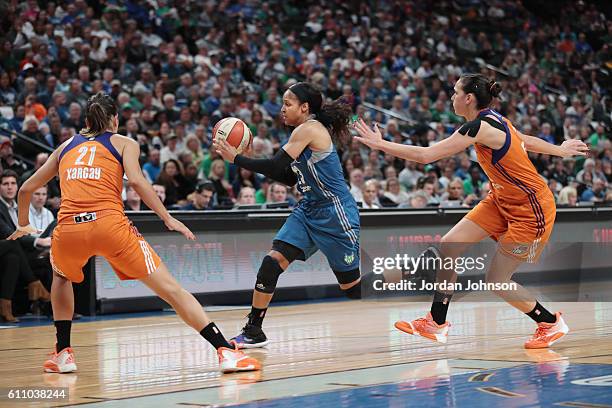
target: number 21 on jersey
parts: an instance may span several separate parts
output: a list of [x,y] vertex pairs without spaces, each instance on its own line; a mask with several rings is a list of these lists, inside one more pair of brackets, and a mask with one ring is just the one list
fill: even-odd
[[83,158],[87,155],[88,151],[90,152],[89,157],[87,164],[88,166],[92,166],[94,161],[96,150],[96,146],[90,146],[92,147],[84,146],[77,151],[80,153],[75,162],[75,165],[84,165]]

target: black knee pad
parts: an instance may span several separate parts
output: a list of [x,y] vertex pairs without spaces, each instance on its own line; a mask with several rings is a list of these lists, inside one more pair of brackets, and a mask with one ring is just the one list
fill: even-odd
[[[340,284],[346,284],[354,282],[360,278],[360,271],[358,268],[350,271],[333,271],[337,279]],[[344,294],[350,299],[361,299],[361,282],[348,289],[343,289]]]
[[255,290],[263,293],[272,294],[275,290],[279,276],[282,274],[283,270],[276,259],[268,255],[266,255],[263,259],[257,275]]
[[343,284],[347,284],[353,282],[358,279],[360,278],[360,272],[359,268],[356,268],[356,269],[348,271],[336,271],[334,270],[333,272],[337,279],[338,283]]
[[283,255],[288,262],[291,263],[295,260],[305,261],[305,255],[303,251],[299,248],[286,242],[279,240],[274,240],[272,244],[272,250],[276,251]]

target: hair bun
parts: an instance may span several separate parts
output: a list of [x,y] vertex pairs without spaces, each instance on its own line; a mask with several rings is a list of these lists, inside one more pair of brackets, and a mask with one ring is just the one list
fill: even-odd
[[500,94],[502,89],[501,85],[497,82],[493,81],[491,81],[489,85],[489,93],[490,93],[492,97],[496,97]]

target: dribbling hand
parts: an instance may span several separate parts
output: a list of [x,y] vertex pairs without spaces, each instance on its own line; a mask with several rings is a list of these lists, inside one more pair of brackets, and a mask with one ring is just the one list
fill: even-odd
[[221,156],[225,160],[231,163],[234,163],[235,158],[238,153],[235,147],[231,146],[226,140],[216,139],[213,143],[214,148]]
[[353,126],[360,136],[354,138],[364,144],[376,150],[380,149],[381,145],[383,141],[382,135],[376,123],[373,130],[363,121],[363,119],[359,118],[354,124]]
[[195,236],[189,228],[187,228],[184,224],[173,217],[170,217],[165,223],[166,227],[171,231],[176,231],[180,233],[187,239],[192,241],[197,240]]
[[564,151],[563,157],[568,158],[566,157],[581,156],[587,156],[589,149],[587,145],[583,141],[576,139],[565,140],[561,145],[561,147]]

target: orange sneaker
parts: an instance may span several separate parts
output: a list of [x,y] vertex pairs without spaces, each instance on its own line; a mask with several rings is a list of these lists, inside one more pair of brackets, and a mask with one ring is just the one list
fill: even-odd
[[261,369],[259,361],[254,358],[248,356],[238,349],[232,349],[224,347],[220,347],[217,351],[220,365],[220,370],[224,373],[228,373],[246,371],[257,371]]
[[556,323],[538,323],[538,327],[535,332],[532,338],[525,342],[524,347],[528,349],[532,349],[545,348],[549,347],[569,332],[569,328],[565,323],[560,312],[555,313],[556,319]]
[[77,368],[73,351],[71,347],[67,347],[58,353],[54,352],[50,353],[50,358],[43,365],[44,371],[48,373],[68,373],[72,372],[77,371]]
[[427,313],[426,317],[417,319],[410,322],[399,321],[394,324],[396,328],[408,334],[419,335],[428,339],[442,343],[446,343],[448,338],[448,332],[450,325],[449,321],[441,325],[437,324],[433,319],[431,313]]

